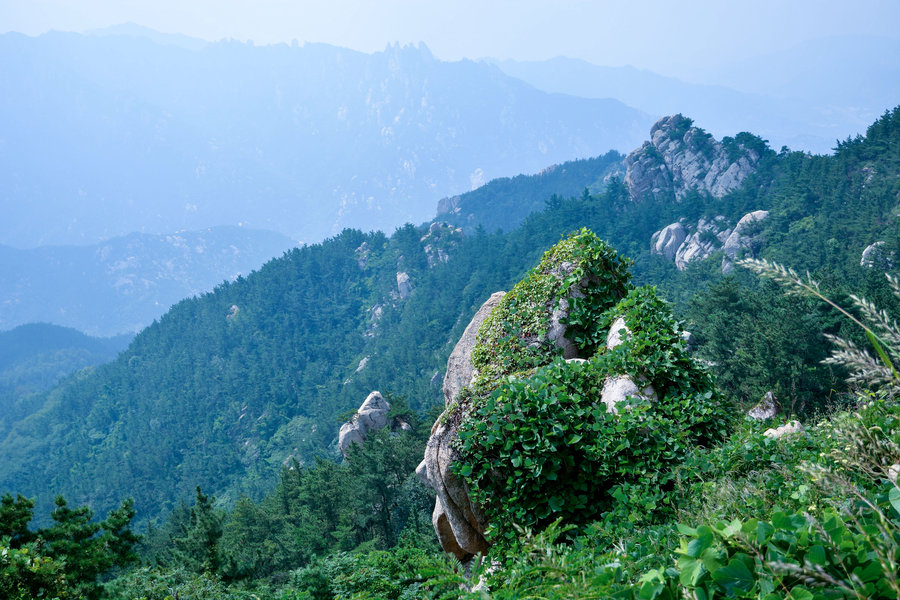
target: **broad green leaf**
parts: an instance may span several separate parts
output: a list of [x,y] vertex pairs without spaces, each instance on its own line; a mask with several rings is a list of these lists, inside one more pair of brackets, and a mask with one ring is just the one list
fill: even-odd
[[729,562],[727,566],[721,568],[711,574],[714,581],[724,588],[726,594],[730,597],[734,597],[736,592],[749,592],[753,587],[755,580],[753,574],[747,567],[742,560],[733,557]]
[[900,490],[895,486],[890,489],[889,496],[889,500],[894,509],[900,514]]
[[807,560],[814,565],[825,565],[827,561],[827,554],[823,546],[818,544],[809,548],[806,555]]

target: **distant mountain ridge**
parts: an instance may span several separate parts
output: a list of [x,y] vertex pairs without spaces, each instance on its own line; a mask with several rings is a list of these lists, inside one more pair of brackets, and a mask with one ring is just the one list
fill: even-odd
[[0,58],[4,63],[4,94],[0,95],[0,157],[7,175],[0,180],[0,199],[6,209],[0,228],[0,243],[18,247],[92,242],[132,231],[155,233],[228,224],[275,230],[304,242],[318,241],[347,227],[390,230],[404,222],[422,222],[431,217],[435,200],[472,189],[495,177],[538,171],[549,164],[636,147],[653,118],[614,100],[585,99],[543,92],[484,63],[437,61],[424,46],[391,46],[382,52],[367,54],[321,44],[261,46],[230,41],[212,42],[194,50],[133,35],[83,35],[53,32],[33,38],[11,33],[0,35]]
[[0,247],[0,329],[9,329],[26,323],[49,322],[78,329],[92,335],[109,336],[141,329],[166,312],[171,305],[184,298],[209,291],[217,284],[249,273],[294,245],[291,240],[277,233],[237,227],[218,227],[200,231],[182,232],[166,235],[132,234],[89,246],[48,246],[27,250]]
[[900,42],[876,37],[844,36],[810,41],[788,50],[736,63],[708,72],[706,79],[718,84],[693,83],[632,67],[604,67],[577,59],[558,57],[543,61],[484,60],[542,90],[590,98],[614,98],[655,116],[683,113],[702,123],[707,131],[718,137],[746,131],[767,139],[775,150],[785,145],[792,149],[824,154],[832,153],[836,141],[861,133],[886,110],[893,108],[900,97]]

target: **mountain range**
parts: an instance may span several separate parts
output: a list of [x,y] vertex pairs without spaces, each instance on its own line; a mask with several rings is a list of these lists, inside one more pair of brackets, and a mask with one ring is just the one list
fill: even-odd
[[587,99],[542,92],[490,65],[468,61],[437,61],[425,46],[392,46],[369,55],[323,44],[257,46],[227,40],[191,48],[131,35],[87,35],[52,32],[34,38],[11,32],[0,36],[5,93],[0,98],[0,158],[7,173],[0,182],[0,201],[5,207],[0,242],[20,249],[44,245],[87,244],[133,232],[162,233],[231,224],[273,230],[303,242],[318,241],[347,227],[390,230],[406,221],[419,223],[431,218],[437,199],[469,190],[495,177],[536,171],[556,162],[634,148],[653,118],[612,99]]

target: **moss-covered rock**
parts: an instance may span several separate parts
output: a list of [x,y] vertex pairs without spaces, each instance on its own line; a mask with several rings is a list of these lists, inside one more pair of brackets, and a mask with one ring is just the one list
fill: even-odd
[[547,364],[560,355],[566,359],[591,356],[605,338],[605,329],[598,319],[630,290],[629,260],[621,256],[608,244],[585,228],[553,246],[546,252],[537,266],[507,294],[482,325],[478,334],[478,342],[472,354],[472,362],[478,373],[476,388],[489,388],[502,377]]
[[[470,358],[476,374],[471,385],[454,394],[433,430],[419,474],[439,492],[434,521],[443,547],[461,558],[483,551],[493,543],[510,543],[516,536],[513,525],[541,527],[560,517],[569,522],[585,522],[618,512],[631,516],[631,507],[622,512],[619,504],[640,505],[646,512],[665,505],[665,492],[671,484],[671,469],[694,447],[716,437],[722,421],[721,403],[708,372],[690,356],[680,328],[668,307],[651,286],[631,290],[626,258],[584,229],[549,249],[537,267],[499,301],[482,323]],[[635,392],[613,400],[604,397],[610,382],[630,381]]]

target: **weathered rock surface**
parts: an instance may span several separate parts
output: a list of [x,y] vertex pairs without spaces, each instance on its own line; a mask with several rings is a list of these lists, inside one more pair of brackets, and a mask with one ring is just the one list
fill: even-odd
[[423,245],[423,249],[426,255],[428,267],[431,268],[439,264],[449,262],[450,258],[450,250],[455,247],[463,236],[463,229],[454,227],[444,222],[435,222],[430,225],[428,232],[419,240]]
[[475,370],[472,364],[471,355],[477,341],[477,334],[480,327],[483,322],[504,297],[505,291],[493,293],[486,302],[480,307],[467,327],[448,358],[447,367],[443,382],[443,390],[445,406],[449,406],[461,390],[472,383],[475,376]]
[[761,421],[771,419],[781,413],[781,407],[774,395],[773,391],[768,391],[760,402],[748,411],[748,416],[753,419]]
[[399,297],[403,300],[407,299],[413,289],[410,277],[407,272],[398,272],[396,276],[397,285]]
[[390,405],[378,391],[372,391],[349,422],[343,424],[340,429],[338,443],[342,456],[346,457],[348,449],[352,443],[361,444],[368,434],[388,426],[389,422],[388,413],[390,409]]
[[679,114],[660,119],[651,129],[651,139],[629,154],[625,160],[626,172],[625,181],[632,199],[637,201],[654,196],[667,195],[681,200],[691,189],[719,198],[738,188],[746,177],[754,171],[761,157],[757,150],[733,140],[728,148],[701,129],[694,126],[692,121]]
[[475,373],[471,358],[480,326],[502,299],[506,292],[497,292],[490,297],[475,314],[449,357],[443,388],[446,408],[444,413],[434,425],[425,450],[425,457],[416,470],[417,475],[424,484],[434,490],[437,496],[432,518],[434,527],[442,548],[462,560],[476,554],[486,552],[489,546],[484,536],[486,522],[483,512],[471,503],[466,483],[451,471],[450,467],[459,457],[451,442],[456,436],[464,408],[453,405],[460,391],[471,383]]
[[662,255],[668,260],[674,260],[676,254],[679,248],[685,240],[687,236],[687,232],[682,223],[678,222],[667,226],[661,230],[653,234],[651,241],[651,253]]
[[710,219],[701,218],[694,232],[689,235],[677,250],[675,257],[675,263],[678,270],[685,270],[689,263],[696,260],[702,260],[718,250],[732,232],[728,226],[725,217],[720,215]]
[[612,349],[618,346],[631,335],[625,323],[624,318],[619,317],[612,324],[606,339],[606,346],[608,349]]
[[861,257],[860,266],[864,268],[873,268],[885,271],[892,269],[894,265],[893,255],[886,250],[886,246],[884,241],[878,241],[864,248]]
[[638,398],[653,401],[657,399],[657,395],[653,387],[645,382],[641,382],[642,388],[628,375],[619,375],[614,377],[610,377],[605,380],[601,393],[601,400],[607,407],[606,413],[618,414],[619,410],[628,407],[628,398]]
[[759,236],[756,232],[758,223],[764,220],[769,216],[769,212],[764,210],[757,210],[743,216],[723,244],[722,249],[725,255],[722,261],[721,271],[726,274],[732,271],[734,262],[740,250],[749,250],[755,254]]

